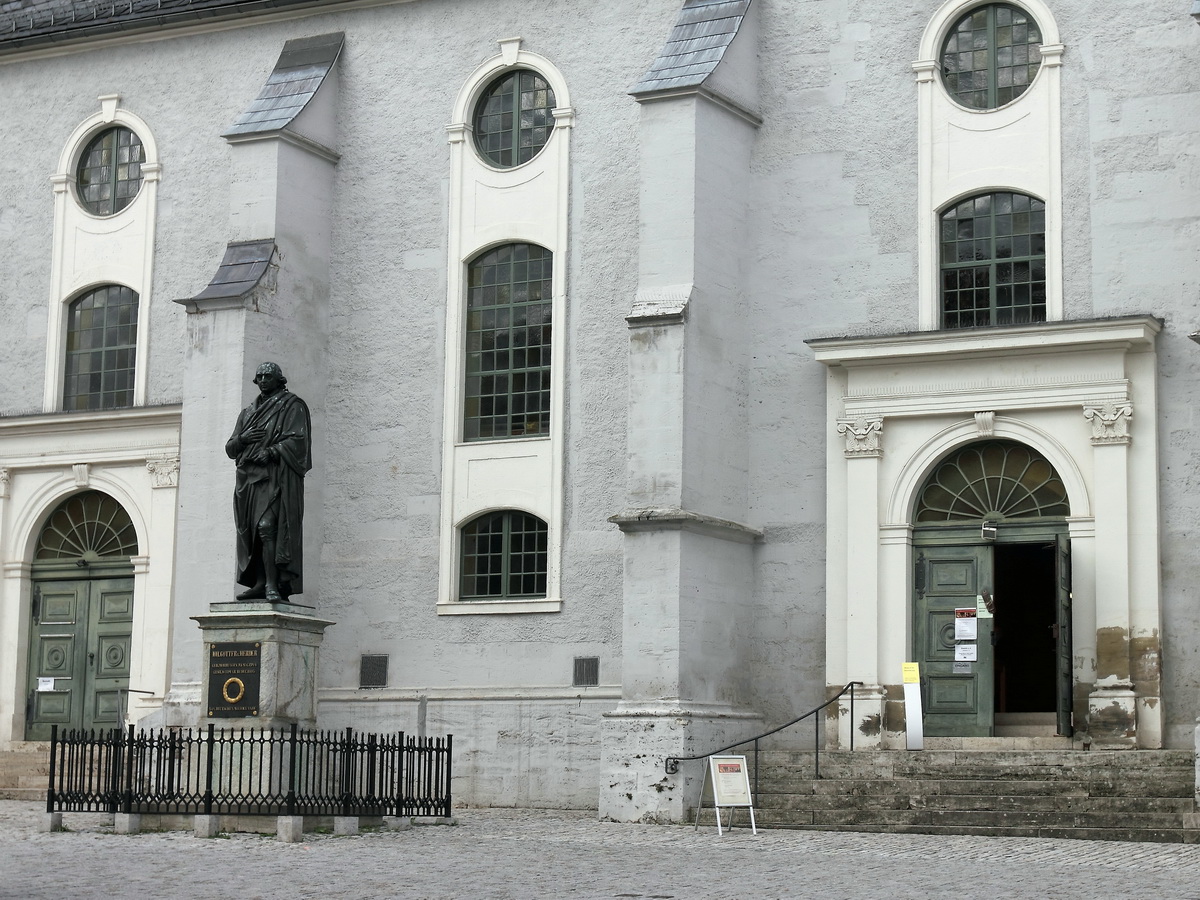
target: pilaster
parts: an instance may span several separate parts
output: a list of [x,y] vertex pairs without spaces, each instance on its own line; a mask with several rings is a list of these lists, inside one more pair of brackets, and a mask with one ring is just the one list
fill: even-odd
[[1129,538],[1129,421],[1133,414],[1130,403],[1085,404],[1083,415],[1092,424],[1096,525],[1096,677],[1089,701],[1089,732],[1095,747],[1136,747],[1137,728],[1135,695],[1131,669]]

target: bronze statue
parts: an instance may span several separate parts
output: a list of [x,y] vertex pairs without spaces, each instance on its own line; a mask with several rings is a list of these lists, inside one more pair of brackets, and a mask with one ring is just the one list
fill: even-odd
[[286,601],[290,595],[302,593],[302,551],[303,477],[311,467],[311,419],[306,403],[286,389],[287,380],[277,363],[265,362],[258,367],[254,380],[261,395],[240,413],[232,435],[225,445],[226,454],[237,463],[234,507],[237,537],[237,582],[248,589],[237,594],[237,600]]

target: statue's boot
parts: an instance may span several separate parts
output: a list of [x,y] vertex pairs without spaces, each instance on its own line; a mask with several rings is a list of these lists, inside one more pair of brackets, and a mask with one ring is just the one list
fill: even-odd
[[284,601],[279,589],[278,567],[275,560],[275,550],[276,542],[272,539],[263,539],[262,543],[263,549],[263,565],[265,580],[264,598],[270,603],[279,603]]
[[236,594],[236,599],[239,601],[257,600],[264,599],[266,595],[264,582],[260,582],[255,585],[244,590]]

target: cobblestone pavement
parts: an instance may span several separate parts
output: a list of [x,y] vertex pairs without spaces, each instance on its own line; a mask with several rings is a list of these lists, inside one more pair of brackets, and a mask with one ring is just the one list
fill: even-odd
[[461,810],[457,825],[371,833],[352,837],[312,834],[303,843],[285,844],[270,836],[239,834],[203,840],[184,832],[115,835],[103,816],[64,814],[65,833],[37,833],[42,814],[33,803],[0,800],[0,898],[126,897],[135,898],[414,898],[624,898],[646,900],[697,898],[1036,898],[1200,898],[1200,846],[1015,838],[762,831],[756,836],[740,828],[719,838],[714,829],[597,823],[594,813],[517,810]]

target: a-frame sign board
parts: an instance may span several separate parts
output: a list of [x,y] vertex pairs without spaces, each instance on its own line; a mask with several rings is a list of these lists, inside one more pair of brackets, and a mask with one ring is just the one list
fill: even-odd
[[696,809],[695,830],[699,827],[700,814],[703,807],[707,787],[711,784],[718,834],[723,835],[721,809],[729,809],[729,822],[727,827],[732,831],[735,808],[748,808],[753,835],[757,833],[751,790],[745,756],[714,756],[709,756]]

